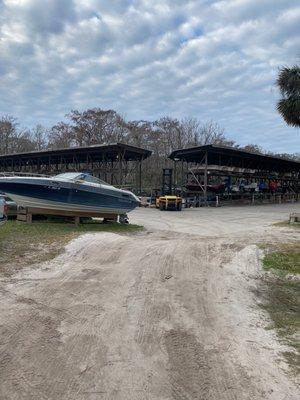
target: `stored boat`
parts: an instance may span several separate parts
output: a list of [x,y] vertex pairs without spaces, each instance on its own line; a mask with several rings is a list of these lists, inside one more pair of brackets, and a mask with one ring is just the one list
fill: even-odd
[[[208,192],[217,193],[223,193],[226,187],[224,183],[218,183],[220,184],[207,185],[207,190]],[[204,189],[204,183],[201,184],[197,182],[189,182],[188,184],[187,182],[186,188],[191,191],[203,191]]]
[[57,175],[53,177],[29,176],[8,176],[0,177],[0,191],[5,193],[20,206],[38,209],[53,210],[82,213],[122,215],[136,208],[139,204],[139,199],[131,192],[116,188],[89,174],[88,173],[65,173]]

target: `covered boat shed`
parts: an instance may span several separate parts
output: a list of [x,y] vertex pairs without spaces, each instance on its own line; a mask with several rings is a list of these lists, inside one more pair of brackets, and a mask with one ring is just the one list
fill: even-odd
[[[209,181],[213,177],[233,177],[241,179],[244,178],[254,181],[265,180],[275,180],[291,187],[295,195],[294,198],[299,201],[300,179],[300,162],[283,158],[255,153],[238,149],[212,144],[184,149],[175,150],[169,156],[174,162],[177,179],[177,185],[179,179],[182,193],[188,178],[192,174],[203,187],[203,197],[205,202],[207,202]],[[180,162],[180,168],[177,167]]]
[[0,172],[14,172],[35,173],[53,175],[63,172],[74,171],[87,171],[92,173],[110,184],[121,187],[129,187],[139,193],[142,189],[142,162],[151,155],[151,151],[141,148],[121,143],[114,143],[110,144],[106,144],[51,150],[33,151],[31,152],[0,155]]

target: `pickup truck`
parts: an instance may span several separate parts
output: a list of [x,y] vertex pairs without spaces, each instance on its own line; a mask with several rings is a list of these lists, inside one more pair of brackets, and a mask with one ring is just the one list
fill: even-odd
[[0,198],[0,226],[6,221],[7,217],[7,208],[5,200],[2,198]]

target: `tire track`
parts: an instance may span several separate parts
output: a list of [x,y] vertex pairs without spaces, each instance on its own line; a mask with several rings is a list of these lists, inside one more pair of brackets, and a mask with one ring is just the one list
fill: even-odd
[[209,395],[210,381],[210,371],[209,362],[203,345],[197,341],[196,337],[190,333],[182,330],[174,330],[176,329],[166,332],[164,339],[169,362],[169,377],[171,388],[172,399],[177,400],[207,400]]

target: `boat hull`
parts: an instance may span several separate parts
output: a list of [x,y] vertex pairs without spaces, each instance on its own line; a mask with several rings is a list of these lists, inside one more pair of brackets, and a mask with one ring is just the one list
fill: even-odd
[[28,178],[18,179],[0,178],[0,190],[5,193],[20,206],[41,209],[74,212],[78,213],[83,212],[86,214],[89,212],[103,214],[122,214],[127,213],[137,207],[138,203],[128,194],[122,191],[112,188],[84,187],[86,186],[67,182],[61,182],[53,180],[31,180]]

